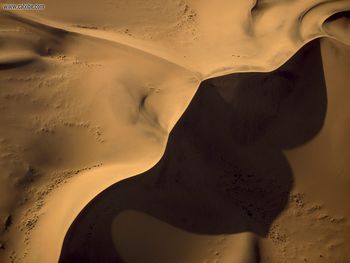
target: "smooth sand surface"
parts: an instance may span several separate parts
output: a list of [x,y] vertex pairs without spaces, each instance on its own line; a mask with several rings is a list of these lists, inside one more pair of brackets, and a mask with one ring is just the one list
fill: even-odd
[[[207,195],[221,204],[212,203],[207,206],[224,218],[237,220],[237,224],[220,223],[213,219],[206,222],[205,215],[196,217],[196,222],[203,220],[202,225],[194,228],[179,224],[175,219],[165,218],[153,211],[153,218],[138,212],[132,216],[157,227],[189,240],[202,239],[196,235],[232,234],[234,240],[239,233],[251,232],[259,236],[274,236],[272,240],[262,240],[262,258],[276,258],[268,262],[301,262],[315,257],[343,263],[348,253],[345,248],[350,240],[347,233],[333,239],[332,235],[345,233],[348,212],[343,201],[347,199],[349,149],[347,104],[349,68],[349,1],[244,1],[162,1],[158,0],[146,1],[61,1],[47,0],[45,11],[0,11],[0,217],[2,224],[0,231],[0,262],[57,262],[66,233],[83,208],[104,189],[119,181],[158,167],[168,156],[165,150],[170,132],[184,113],[190,103],[200,84],[213,77],[203,85],[215,87],[216,93],[201,96],[210,99],[200,107],[205,113],[190,121],[198,140],[192,148],[184,148],[179,156],[191,156],[192,151],[207,152],[202,147],[213,138],[218,140],[220,145],[234,145],[236,168],[259,174],[264,184],[258,187],[243,183],[244,187],[229,188],[227,196],[217,197],[206,189],[196,194],[190,210],[198,206],[198,200]],[[296,67],[288,60],[308,43],[318,37],[327,37],[321,44],[325,84],[319,78],[320,56],[305,54],[305,62]],[[257,145],[245,146],[260,136],[260,129],[281,110],[276,102],[280,96],[289,98],[282,115],[289,121],[273,121],[266,136]],[[310,209],[321,218],[309,234],[302,230],[302,222],[311,218],[304,209]],[[303,74],[310,89],[289,97],[290,87]],[[246,207],[259,200],[255,206],[268,215],[261,222],[250,219],[251,209]],[[197,170],[192,172],[197,175],[189,178],[188,187],[200,184],[203,190],[212,183],[211,179],[203,182]],[[273,201],[257,196],[261,189],[277,189],[279,200]],[[315,235],[329,253],[328,257],[313,253]],[[286,66],[289,73],[281,71],[265,83],[259,72],[269,72]],[[286,208],[293,205],[288,200],[310,204],[315,208],[301,205],[301,211],[294,209],[291,216]],[[224,134],[217,134],[228,122],[233,135],[233,143]],[[193,160],[194,167],[204,167],[210,155]],[[240,91],[241,83],[254,88],[246,93]],[[221,171],[227,163],[221,160],[215,169]],[[226,205],[232,205],[232,197],[235,209],[226,212]],[[209,122],[214,127],[207,132],[205,126]],[[252,109],[262,110],[258,118]],[[290,217],[301,214],[302,221]],[[271,91],[264,91],[265,85],[273,87]],[[244,246],[249,250],[256,247],[252,244]],[[176,201],[178,192],[170,192]],[[292,246],[294,255],[286,252]],[[143,194],[148,188],[139,187]],[[268,160],[255,156],[268,156]],[[214,103],[213,109],[205,106]],[[274,169],[271,160],[278,164]],[[231,191],[241,197],[231,196]],[[231,153],[228,146],[224,153]],[[246,186],[249,192],[241,192]],[[272,210],[263,210],[272,205]]]

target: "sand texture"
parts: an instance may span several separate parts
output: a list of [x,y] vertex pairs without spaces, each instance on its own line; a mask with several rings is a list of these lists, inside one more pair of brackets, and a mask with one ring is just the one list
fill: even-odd
[[[187,0],[75,0],[46,0],[43,11],[0,11],[0,262],[61,263],[98,262],[153,263],[284,263],[315,262],[350,263],[350,210],[347,203],[350,196],[350,0],[345,0]],[[12,0],[8,3],[23,3]]]

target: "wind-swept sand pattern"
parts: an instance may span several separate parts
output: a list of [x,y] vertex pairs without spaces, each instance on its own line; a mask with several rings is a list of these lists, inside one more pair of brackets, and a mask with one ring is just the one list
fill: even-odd
[[[283,195],[263,226],[252,228],[255,224],[237,229],[225,228],[186,229],[192,234],[230,234],[249,231],[262,236],[272,236],[276,243],[262,240],[262,260],[269,262],[315,260],[312,245],[302,246],[307,237],[296,234],[303,226],[286,231],[293,220],[283,209],[306,201],[301,210],[292,209],[292,215],[306,214],[302,219],[308,220],[315,215],[321,220],[314,230],[327,228],[320,240],[331,252],[318,258],[343,263],[348,253],[343,249],[349,241],[347,233],[341,241],[331,238],[332,233],[340,233],[347,228],[347,210],[343,202],[347,197],[349,148],[347,103],[348,93],[346,84],[349,74],[349,20],[350,2],[346,0],[271,1],[183,1],[138,0],[126,1],[62,1],[46,0],[46,11],[0,11],[0,217],[3,223],[0,238],[0,262],[57,262],[65,235],[76,217],[91,200],[112,184],[150,169],[162,159],[170,132],[188,107],[201,82],[210,78],[233,74],[207,81],[217,92],[203,106],[203,125],[209,121],[220,131],[219,119],[225,117],[225,100],[230,106],[232,137],[242,143],[248,143],[258,138],[262,128],[281,108],[274,104],[279,96],[291,98],[287,106],[297,105],[295,111],[282,116],[292,121],[271,124],[266,139],[280,150],[273,155],[280,163],[285,184],[275,187],[292,195]],[[322,40],[322,59],[324,68],[325,86],[320,79],[309,79],[307,86],[319,91],[317,98],[310,90],[288,97],[294,78],[303,75],[288,68],[290,58],[311,41],[320,37],[328,37]],[[224,216],[241,218],[243,225],[254,213],[245,209],[249,199],[258,198],[246,193],[243,204],[229,215],[219,209]],[[264,79],[252,77],[286,66],[288,74],[282,71],[269,80],[272,90],[264,91]],[[201,122],[194,118],[198,138],[205,135]],[[307,174],[318,174],[323,186],[314,187],[312,178]],[[319,69],[320,61],[310,55],[309,68]],[[263,111],[257,119],[251,112],[250,104]],[[231,191],[236,192],[241,188],[230,188],[224,198],[231,205]],[[202,178],[198,174],[188,181],[189,186],[197,184]],[[243,159],[252,158],[251,151],[243,146]],[[265,155],[269,147],[252,148],[260,155]],[[241,81],[253,88],[247,93],[241,91]],[[331,198],[323,194],[330,190],[338,194]],[[257,164],[257,170],[264,174],[274,175],[263,169]],[[335,174],[334,184],[328,183],[330,174]],[[209,117],[215,110],[224,111],[217,116]],[[232,76],[244,79],[232,84]],[[170,222],[182,231],[187,227]],[[271,96],[261,105],[266,92]],[[283,137],[289,131],[298,136]],[[288,248],[305,253],[289,253]],[[215,106],[216,110],[206,107],[211,103]],[[215,135],[219,141],[227,137]],[[311,217],[305,209],[314,211]],[[315,83],[325,90],[317,90]],[[310,70],[301,64],[300,69]]]

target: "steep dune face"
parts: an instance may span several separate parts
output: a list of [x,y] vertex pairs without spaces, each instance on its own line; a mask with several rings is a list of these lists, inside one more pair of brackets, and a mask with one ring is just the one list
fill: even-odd
[[[217,1],[213,4],[209,1],[102,1],[97,4],[93,1],[61,1],[47,0],[45,11],[0,11],[0,205],[0,216],[2,220],[0,261],[53,262],[57,261],[65,233],[81,209],[101,191],[117,181],[140,173],[152,167],[162,157],[169,133],[188,105],[201,81],[207,78],[235,72],[270,71],[280,66],[308,41],[321,36],[329,36],[349,45],[348,30],[348,19],[349,1]],[[342,140],[335,146],[341,147]]]
[[[322,258],[331,262],[346,262],[349,237],[347,218],[348,210],[344,201],[349,197],[344,190],[349,187],[346,161],[349,155],[345,151],[348,147],[338,145],[334,151],[329,151],[328,144],[337,145],[338,135],[328,132],[337,124],[346,130],[347,122],[342,118],[334,123],[334,110],[338,112],[337,95],[346,91],[344,70],[348,60],[346,48],[341,45],[344,60],[339,61],[340,71],[338,85],[329,79],[329,58],[323,56],[331,51],[328,42],[323,42],[320,50],[319,40],[308,44],[281,68],[271,73],[239,73],[204,81],[187,109],[171,132],[165,153],[160,161],[147,172],[116,184],[99,195],[87,205],[71,226],[66,236],[59,262],[110,262],[151,262],[216,262],[300,262]],[[331,169],[339,170],[341,166],[343,179],[335,179]],[[348,111],[347,106],[343,105],[339,108],[344,114]],[[341,160],[336,167],[333,159],[337,156]],[[323,164],[316,164],[321,157]],[[324,193],[331,191],[333,196]],[[335,188],[328,188],[333,183]]]
[[312,139],[303,145],[285,152],[294,174],[295,185],[291,195],[288,207],[273,224],[270,231],[272,239],[265,239],[261,244],[264,262],[347,262],[350,257],[348,248],[350,244],[349,219],[350,210],[345,200],[349,200],[350,172],[349,138],[344,134],[349,134],[349,104],[345,101],[349,99],[350,47],[333,40],[321,39],[321,50],[325,81],[327,89],[327,111],[322,128]]

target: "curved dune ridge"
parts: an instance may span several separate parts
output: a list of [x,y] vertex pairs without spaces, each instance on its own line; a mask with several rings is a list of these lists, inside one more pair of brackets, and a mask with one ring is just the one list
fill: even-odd
[[[225,78],[213,78],[234,73],[255,72],[270,72],[281,67],[300,49],[315,38],[326,37],[337,40],[326,42],[322,47],[327,88],[342,86],[339,80],[345,78],[348,65],[345,59],[341,61],[340,69],[334,73],[330,69],[340,61],[333,61],[329,53],[348,55],[350,1],[342,1],[280,1],[276,0],[256,1],[184,1],[137,0],[101,1],[61,1],[47,0],[45,11],[0,11],[0,128],[0,217],[3,223],[0,230],[0,262],[57,262],[66,233],[76,217],[90,201],[109,186],[124,179],[140,174],[153,167],[163,156],[170,132],[188,107],[200,84],[211,77],[222,99],[232,105],[235,123],[231,123],[235,136],[242,142],[250,142],[262,124],[256,123],[248,108],[240,112],[240,101],[247,101],[251,95],[233,91],[230,80],[225,87]],[[283,127],[273,124],[268,139],[278,145],[278,157],[289,175],[288,161],[293,168],[293,174],[307,174],[309,167],[304,171],[303,160],[297,154],[302,143],[313,142],[323,124],[324,111],[317,123],[295,140],[285,140]],[[336,132],[330,127],[327,136],[337,133],[337,138],[331,150],[332,156],[323,155],[324,163],[333,160],[323,171],[331,171],[333,164],[339,175],[347,174],[346,158],[349,154],[342,144],[348,139],[345,127]],[[294,77],[282,73],[271,80],[277,86]],[[335,119],[338,126],[347,118],[338,117],[342,103],[328,115]],[[284,196],[271,218],[275,219],[287,204],[288,196]],[[248,228],[241,229],[267,236],[267,232]],[[277,89],[268,104],[284,92]],[[301,125],[293,114],[288,116],[296,126]],[[259,86],[260,80],[248,80],[250,86]],[[266,111],[266,118],[272,118],[275,108]],[[285,157],[280,154],[281,150],[294,148]],[[245,138],[245,127],[251,127],[251,134]],[[340,203],[336,199],[327,201],[329,206]],[[268,254],[283,256],[282,249]],[[327,148],[327,137],[319,143]],[[288,181],[286,192],[290,192],[292,183]],[[316,110],[326,110],[318,103]],[[299,155],[309,156],[307,149]],[[197,126],[198,134],[202,134],[202,128]],[[259,146],[254,150],[265,152]],[[307,179],[306,188],[313,179]],[[242,125],[240,117],[247,120]],[[268,220],[267,228],[273,223]],[[267,243],[266,252],[271,247]]]
[[276,71],[265,73],[239,73],[208,80],[203,82],[186,110],[170,133],[166,149],[160,161],[148,171],[115,184],[94,198],[81,212],[70,227],[66,235],[60,257],[60,262],[220,262],[298,262],[325,260],[329,262],[346,262],[349,255],[350,236],[348,218],[350,214],[345,201],[348,197],[349,151],[346,135],[349,131],[347,97],[349,93],[347,84],[350,53],[349,47],[327,40],[309,42],[284,65]]

